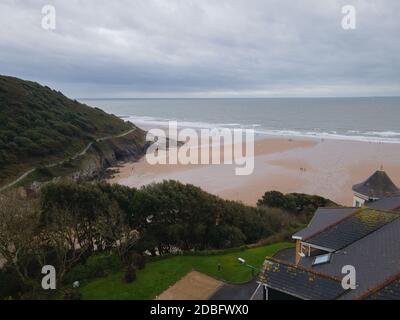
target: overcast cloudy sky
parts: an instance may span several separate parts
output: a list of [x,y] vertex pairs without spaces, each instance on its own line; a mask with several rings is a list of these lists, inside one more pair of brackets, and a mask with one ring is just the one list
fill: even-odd
[[[150,97],[299,96],[351,96],[400,95],[400,0],[144,0],[140,1],[132,0],[0,0],[0,73],[35,80],[61,90],[71,97]],[[53,31],[44,30],[41,25],[42,7],[47,4],[55,5],[57,15],[57,28]],[[345,5],[354,5],[357,11],[357,30],[344,30],[341,25],[342,15],[341,8]]]

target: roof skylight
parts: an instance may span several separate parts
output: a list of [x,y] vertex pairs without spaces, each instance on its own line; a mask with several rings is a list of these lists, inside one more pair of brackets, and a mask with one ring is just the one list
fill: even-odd
[[331,253],[327,253],[329,254],[320,255],[316,257],[313,263],[313,266],[322,264],[329,263],[331,258]]

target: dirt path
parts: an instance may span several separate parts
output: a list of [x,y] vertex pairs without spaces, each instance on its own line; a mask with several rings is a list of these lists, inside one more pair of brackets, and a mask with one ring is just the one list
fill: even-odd
[[[81,156],[84,156],[88,151],[90,149],[94,142],[90,142],[82,151],[74,155],[73,157],[49,164],[44,166],[46,168],[51,168],[62,164],[68,160],[72,159],[73,160]],[[15,180],[8,184],[0,188],[0,192],[1,192],[13,186],[21,181],[36,170],[37,170],[37,166],[27,171]],[[98,138],[94,141],[96,142],[100,142],[108,140],[114,138],[119,138],[127,135],[131,133],[137,129],[135,128],[121,134],[113,136],[109,136]]]
[[208,300],[210,296],[214,294],[224,283],[202,273],[195,271],[190,272],[176,283],[168,289],[161,293],[157,300]]

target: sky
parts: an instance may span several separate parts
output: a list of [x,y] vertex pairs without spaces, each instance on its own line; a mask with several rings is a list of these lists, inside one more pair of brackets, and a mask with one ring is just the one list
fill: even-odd
[[[395,0],[157,0],[0,0],[0,74],[14,76],[46,84],[74,98],[194,97],[291,97],[358,96],[400,96],[400,18],[400,1]],[[56,30],[47,30],[42,27],[42,7],[51,4],[56,10]],[[345,30],[342,26],[344,5],[352,5],[356,10],[356,29]]]

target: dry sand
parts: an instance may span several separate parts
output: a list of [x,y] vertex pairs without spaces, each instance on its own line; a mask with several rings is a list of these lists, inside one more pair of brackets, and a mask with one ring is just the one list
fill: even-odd
[[185,276],[167,290],[160,294],[157,300],[208,300],[209,297],[221,287],[223,283],[211,277],[196,271],[192,271]]
[[352,185],[363,181],[382,166],[396,184],[400,185],[400,144],[388,144],[332,140],[292,139],[272,137],[267,137],[256,141],[254,162],[255,166],[254,173],[248,176],[235,176],[235,165],[149,165],[144,158],[136,163],[128,163],[121,165],[119,173],[109,181],[133,187],[139,187],[155,182],[171,179],[196,185],[207,191],[227,199],[238,200],[250,205],[255,205],[257,200],[267,191],[276,190],[283,192],[302,192],[324,196],[344,205],[352,205]]

